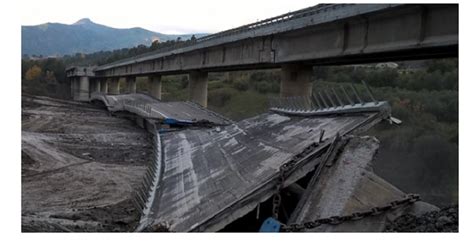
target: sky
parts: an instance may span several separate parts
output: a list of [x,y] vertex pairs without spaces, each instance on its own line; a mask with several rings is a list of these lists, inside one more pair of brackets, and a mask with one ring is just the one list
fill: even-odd
[[123,28],[140,27],[157,32],[168,34],[201,33],[214,33],[260,20],[318,4],[317,2],[309,0],[225,0],[218,1],[214,0],[109,0],[78,0],[74,1],[44,0],[20,0],[21,25],[36,25],[50,22],[71,24],[83,18],[90,18],[93,22],[116,28]]

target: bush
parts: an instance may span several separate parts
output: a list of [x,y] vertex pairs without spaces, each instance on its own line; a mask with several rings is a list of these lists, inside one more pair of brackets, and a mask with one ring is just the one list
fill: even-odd
[[236,89],[240,91],[247,91],[249,88],[248,80],[240,79],[240,78],[238,79],[233,81],[233,82],[232,86]]
[[223,107],[232,97],[232,96],[236,95],[236,91],[229,88],[219,88],[221,89],[217,89],[209,91],[208,102],[209,100],[209,105],[215,106],[218,107]]
[[221,81],[217,80],[215,81],[209,81],[208,84],[208,90],[210,90],[219,89],[224,87],[224,83]]

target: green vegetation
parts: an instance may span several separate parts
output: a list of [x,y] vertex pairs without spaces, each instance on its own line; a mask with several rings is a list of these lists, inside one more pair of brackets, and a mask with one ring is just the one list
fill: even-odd
[[22,60],[22,92],[25,92],[33,94],[61,98],[69,98],[70,94],[70,88],[69,83],[66,79],[65,69],[66,67],[61,59],[54,59],[50,58],[39,61],[29,60]]
[[[135,45],[142,44],[150,45],[153,41],[158,39],[163,42],[170,40],[183,39],[189,39],[193,36],[188,34],[182,35],[169,35],[151,31],[141,28],[117,29],[95,23],[88,19],[82,19],[71,25],[56,23],[49,23],[33,26],[21,26],[22,50],[22,54],[31,56],[36,55],[42,55],[47,56],[71,54],[76,52],[89,53],[101,50],[112,50]],[[196,34],[196,37],[200,37],[206,34]]]

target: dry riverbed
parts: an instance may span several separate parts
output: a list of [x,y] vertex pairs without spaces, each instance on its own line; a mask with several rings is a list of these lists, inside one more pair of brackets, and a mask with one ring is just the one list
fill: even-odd
[[131,199],[132,193],[139,185],[152,152],[152,136],[129,120],[111,116],[107,110],[89,104],[34,96],[22,95],[22,231],[132,231],[138,221],[139,213],[132,204]]

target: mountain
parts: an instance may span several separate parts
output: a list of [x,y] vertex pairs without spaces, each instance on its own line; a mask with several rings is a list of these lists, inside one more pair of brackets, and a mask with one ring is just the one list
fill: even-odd
[[[56,23],[48,23],[32,26],[22,26],[22,55],[41,55],[46,56],[96,52],[102,50],[111,50],[136,46],[142,44],[149,45],[155,40],[164,41],[173,40],[179,37],[184,40],[190,38],[193,34],[181,35],[168,35],[140,28],[118,29],[95,23],[88,18],[84,18],[71,25]],[[206,34],[195,34],[197,38]]]

